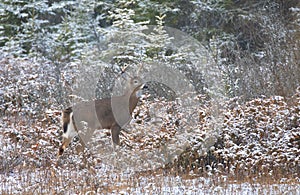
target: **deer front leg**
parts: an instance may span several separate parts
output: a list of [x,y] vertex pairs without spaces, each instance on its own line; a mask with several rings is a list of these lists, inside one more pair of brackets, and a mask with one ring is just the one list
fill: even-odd
[[114,147],[116,145],[120,145],[120,140],[119,136],[120,134],[121,128],[118,124],[114,124],[111,128],[111,134]]
[[61,145],[59,149],[58,156],[59,154],[59,156],[63,154],[64,150],[65,150],[72,140],[72,138],[66,138],[64,137]]

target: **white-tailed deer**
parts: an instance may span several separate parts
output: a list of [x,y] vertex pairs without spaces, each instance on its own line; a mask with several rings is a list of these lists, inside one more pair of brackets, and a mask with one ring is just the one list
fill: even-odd
[[120,145],[120,140],[119,135],[122,127],[128,123],[131,119],[131,115],[137,104],[139,100],[139,93],[143,85],[141,79],[138,77],[132,77],[127,84],[124,95],[108,98],[79,103],[62,111],[63,139],[62,144],[59,149],[59,155],[62,155],[67,146],[69,145],[73,138],[81,132],[86,130],[87,127],[90,132],[86,133],[90,135],[79,136],[82,144],[86,143],[91,136],[92,133],[97,129],[111,129],[111,137],[114,145]]

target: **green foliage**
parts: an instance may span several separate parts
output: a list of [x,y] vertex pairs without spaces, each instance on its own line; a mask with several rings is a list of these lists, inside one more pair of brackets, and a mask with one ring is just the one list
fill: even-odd
[[62,22],[56,26],[56,35],[57,39],[56,39],[58,47],[57,50],[59,51],[58,54],[62,54],[60,58],[65,58],[69,60],[73,60],[80,59],[84,48],[87,47],[91,47],[95,45],[95,19],[93,18],[95,3],[95,1],[76,1],[68,5],[68,9],[72,11],[64,17]]
[[154,27],[153,32],[150,33],[147,38],[149,40],[149,44],[146,47],[146,53],[147,57],[152,58],[160,58],[162,59],[167,56],[170,56],[172,53],[169,47],[171,43],[171,39],[164,28],[164,20],[166,16],[167,15],[159,15],[161,16],[156,16],[156,24],[158,24]]
[[[95,63],[102,60],[106,62],[121,65],[138,62],[142,59],[174,59],[176,52],[168,47],[170,39],[163,30],[163,26],[171,26],[191,34],[211,50],[216,62],[223,71],[228,93],[232,96],[245,94],[250,98],[263,94],[268,95],[276,94],[287,95],[295,89],[299,82],[298,74],[300,70],[297,65],[299,57],[297,50],[299,46],[299,4],[297,0],[289,0],[284,3],[278,0],[273,1],[263,0],[248,1],[214,0],[184,1],[180,0],[172,1],[168,0],[158,1],[151,0],[139,1],[135,0],[127,1],[100,1],[76,0],[72,1],[52,0],[0,0],[0,43],[1,57],[9,56],[22,57],[38,57],[47,58],[61,67],[71,62],[93,55]],[[145,37],[145,32],[148,24],[157,25],[156,29]]]
[[22,55],[26,55],[30,53],[37,52],[40,44],[41,38],[44,33],[45,27],[48,23],[48,21],[42,18],[47,14],[51,14],[51,12],[48,8],[47,0],[41,1],[33,1],[35,0],[28,1],[16,0],[6,1],[2,0],[0,5],[1,5],[0,29],[1,35],[0,44],[3,48],[2,47],[3,51],[11,54],[17,56]]
[[27,14],[22,14],[20,9],[24,6],[25,2],[17,1],[4,1],[2,0],[0,6],[1,7],[0,11],[1,17],[0,16],[1,32],[1,39],[0,46],[4,46],[7,41],[14,35],[16,35],[18,31],[18,27],[21,26],[22,22],[22,18],[27,16]]

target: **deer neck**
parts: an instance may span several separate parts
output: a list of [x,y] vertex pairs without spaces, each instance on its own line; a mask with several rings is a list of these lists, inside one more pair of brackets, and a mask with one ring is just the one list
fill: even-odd
[[138,88],[137,88],[134,90],[129,94],[128,93],[129,97],[129,111],[131,115],[136,106],[139,100],[139,97],[138,99],[136,92],[137,94]]

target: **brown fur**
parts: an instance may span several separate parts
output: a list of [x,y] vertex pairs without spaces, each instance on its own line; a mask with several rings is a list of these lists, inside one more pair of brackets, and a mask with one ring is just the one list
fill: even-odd
[[[120,140],[119,135],[122,127],[126,125],[130,120],[131,115],[137,104],[138,100],[136,93],[141,87],[141,83],[132,83],[134,79],[130,79],[129,88],[123,96],[118,96],[110,98],[103,99],[99,99],[94,101],[82,102],[66,109],[62,113],[62,120],[64,132],[66,134],[67,126],[70,122],[70,115],[73,111],[73,123],[75,130],[79,133],[82,145],[88,141],[91,137],[95,129],[111,129],[111,134],[112,140],[115,145],[120,145]],[[59,155],[61,155],[69,144],[73,138],[64,138],[61,146],[59,150]],[[76,125],[76,121],[85,121],[87,124],[90,132],[85,132],[82,134],[77,130],[83,130],[84,128],[81,123]],[[118,115],[116,120],[114,113]],[[129,108],[125,108],[127,107],[129,100]],[[134,86],[134,88],[130,88],[130,87]],[[112,107],[112,103],[114,104]]]

